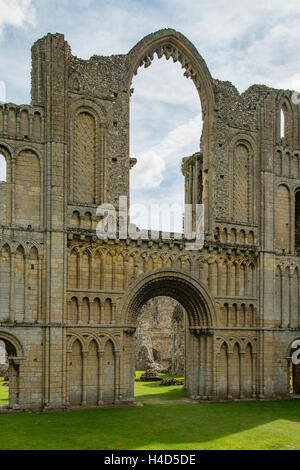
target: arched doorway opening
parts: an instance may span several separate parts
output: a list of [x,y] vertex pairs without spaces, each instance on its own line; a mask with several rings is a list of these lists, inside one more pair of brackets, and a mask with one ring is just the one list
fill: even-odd
[[8,363],[8,368],[5,367],[5,377],[8,389],[8,393],[2,393],[2,397],[4,397],[4,403],[0,402],[0,406],[12,408],[19,408],[20,390],[20,366],[21,362],[24,358],[24,355],[22,347],[17,339],[12,335],[8,333],[0,331],[0,346],[2,354],[2,361],[4,356],[4,361]]
[[186,345],[186,336],[189,332],[187,326],[186,312],[179,302],[167,296],[157,296],[147,301],[142,307],[137,316],[137,327],[134,335],[135,343],[135,367],[136,371],[135,388],[135,393],[136,401],[140,401],[141,397],[148,399],[156,396],[163,399],[174,398],[180,398],[182,394],[176,394],[177,391],[184,392],[184,380],[186,365],[185,355]]
[[151,299],[160,296],[167,296],[179,302],[186,312],[187,319],[186,348],[185,355],[186,359],[185,384],[188,396],[195,399],[211,399],[215,393],[214,354],[214,336],[211,327],[216,324],[216,313],[215,305],[206,288],[192,275],[180,270],[166,269],[162,268],[148,272],[136,280],[130,287],[125,298],[119,306],[128,329],[124,342],[124,350],[128,359],[128,367],[124,369],[123,379],[125,387],[124,394],[127,400],[133,399],[134,393],[135,360],[134,345],[134,335],[137,325],[138,314],[143,305]]

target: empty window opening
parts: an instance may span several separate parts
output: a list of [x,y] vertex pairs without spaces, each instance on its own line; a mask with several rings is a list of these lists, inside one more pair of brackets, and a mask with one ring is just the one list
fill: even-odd
[[180,64],[161,58],[154,57],[150,68],[144,69],[140,68],[134,80],[135,93],[131,99],[131,157],[136,157],[137,162],[131,172],[130,222],[141,229],[162,230],[166,232],[182,233],[185,196],[184,179],[193,179],[196,187],[197,173],[190,168],[189,175],[183,175],[182,166],[182,159],[199,153],[202,128],[202,116],[200,98],[194,83],[183,76]]
[[285,104],[281,107],[280,114],[280,139],[282,140],[286,140],[288,136],[288,114],[286,105]]

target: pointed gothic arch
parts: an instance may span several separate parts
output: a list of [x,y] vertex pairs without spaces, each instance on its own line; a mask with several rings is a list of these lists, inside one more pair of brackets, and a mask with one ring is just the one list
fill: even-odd
[[[151,34],[145,37],[132,48],[127,55],[126,60],[126,72],[124,78],[124,89],[130,90],[133,77],[137,72],[139,67],[143,66],[146,68],[151,64],[155,53],[159,59],[164,56],[168,59],[172,57],[173,61],[181,63],[185,76],[192,79],[198,92],[201,104],[203,125],[202,130],[201,145],[203,156],[203,174],[204,175],[202,202],[207,209],[204,214],[206,231],[211,233],[213,220],[212,214],[213,200],[213,178],[215,153],[213,150],[213,130],[215,119],[215,97],[213,80],[205,62],[195,47],[184,35],[173,29],[164,29]],[[200,128],[199,130],[199,140],[200,138]]]

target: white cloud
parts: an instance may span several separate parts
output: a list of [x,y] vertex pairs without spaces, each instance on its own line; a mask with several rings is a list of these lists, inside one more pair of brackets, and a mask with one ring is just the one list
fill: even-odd
[[137,164],[131,171],[131,185],[132,189],[151,188],[158,188],[163,180],[165,170],[167,165],[169,171],[175,167],[180,172],[181,159],[185,156],[190,155],[199,149],[199,145],[202,127],[202,119],[200,114],[188,122],[179,126],[170,132],[161,142],[137,156]]
[[31,4],[31,0],[0,0],[0,33],[3,33],[5,26],[11,26],[20,28],[29,25],[34,26],[36,17],[35,14],[35,8],[33,8]]
[[[147,34],[163,28],[171,27],[183,33],[195,46],[206,62],[214,78],[231,81],[241,92],[254,83],[261,83],[278,88],[300,89],[300,57],[299,53],[300,31],[300,0],[278,0],[254,0],[250,2],[238,0],[163,0],[159,1],[123,0],[0,0],[0,53],[1,57],[0,78],[6,83],[8,100],[19,103],[24,102],[29,94],[30,66],[30,45],[48,32],[62,32],[70,44],[74,55],[85,59],[94,54],[106,55],[126,53]],[[180,65],[163,59],[153,63],[149,70],[140,69],[133,83],[135,91],[131,101],[131,156],[137,155],[138,162],[132,171],[132,196],[140,201],[155,200],[160,196],[176,201],[182,196],[182,178],[180,174],[180,162],[182,157],[199,150],[200,129],[198,123],[200,109],[199,100],[192,81],[183,77]],[[13,35],[9,34],[14,27]]]

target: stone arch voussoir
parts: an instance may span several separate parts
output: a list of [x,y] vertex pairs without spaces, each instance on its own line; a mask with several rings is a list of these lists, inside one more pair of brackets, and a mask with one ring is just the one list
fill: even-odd
[[4,342],[7,347],[9,356],[20,359],[24,359],[25,357],[24,349],[20,341],[13,335],[7,332],[3,331],[0,330],[0,339]]
[[120,316],[126,324],[135,325],[138,311],[145,302],[156,296],[168,296],[173,298],[179,302],[185,309],[188,316],[190,327],[203,328],[210,327],[216,324],[216,306],[205,286],[196,278],[191,274],[181,270],[174,270],[170,268],[160,268],[148,272],[142,275],[131,284],[127,292],[118,307]]

